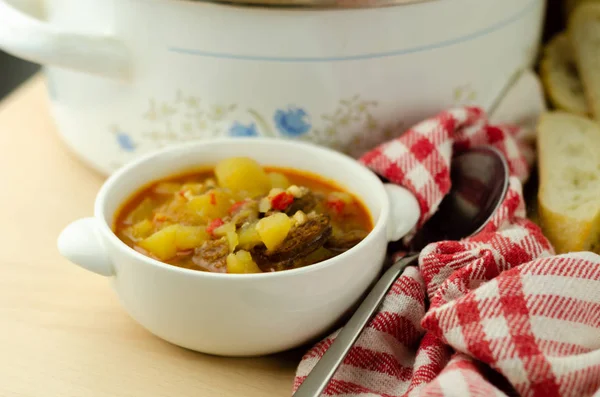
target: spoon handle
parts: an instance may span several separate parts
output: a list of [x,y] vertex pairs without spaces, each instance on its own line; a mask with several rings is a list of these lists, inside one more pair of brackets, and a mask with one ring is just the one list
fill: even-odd
[[387,293],[396,280],[408,266],[412,265],[418,258],[418,254],[402,258],[389,268],[378,281],[345,326],[341,330],[330,347],[318,362],[292,397],[319,397],[351,348],[358,338],[362,331],[381,304]]

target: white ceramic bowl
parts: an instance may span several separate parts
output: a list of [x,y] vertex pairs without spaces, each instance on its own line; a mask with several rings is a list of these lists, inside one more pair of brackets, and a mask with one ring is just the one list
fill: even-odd
[[[230,139],[176,146],[145,156],[115,173],[104,184],[97,196],[94,217],[79,220],[66,227],[57,241],[61,253],[73,262],[87,269],[110,278],[123,306],[133,318],[155,335],[182,347],[211,354],[242,356],[268,354],[296,347],[326,332],[361,296],[378,275],[382,267],[387,242],[400,238],[414,227],[419,216],[419,207],[415,198],[406,189],[393,185],[384,185],[374,173],[350,158],[336,152],[309,144],[259,138],[235,140]],[[323,262],[303,268],[279,272],[247,275],[218,274],[178,268],[144,256],[121,242],[111,230],[112,219],[120,205],[142,186],[152,181],[203,165],[213,165],[221,159],[241,155],[250,156],[265,165],[280,166],[308,171],[336,181],[363,200],[374,220],[374,229],[360,244],[345,253]]]
[[409,126],[450,107],[468,104],[489,108],[517,72],[533,65],[539,45],[546,0],[415,0],[405,4],[379,8],[339,9],[244,7],[205,1],[160,0],[0,0],[0,48],[10,53],[45,65],[52,108],[60,133],[71,148],[96,169],[108,174],[124,163],[162,145],[216,137],[260,135],[289,139],[301,139],[357,154],[385,140]]

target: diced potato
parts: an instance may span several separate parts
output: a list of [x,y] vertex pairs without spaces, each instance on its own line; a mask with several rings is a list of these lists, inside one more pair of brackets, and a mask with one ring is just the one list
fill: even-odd
[[177,224],[177,225],[168,226],[176,229],[176,235],[175,244],[178,250],[186,250],[195,248],[200,246],[205,241],[209,239],[210,237],[205,227],[201,226],[186,226]]
[[247,226],[242,228],[237,232],[238,236],[238,243],[239,247],[243,249],[248,250],[254,247],[262,242],[261,238],[256,229],[256,223],[252,223]]
[[288,179],[284,174],[275,172],[272,172],[268,174],[271,183],[271,187],[274,188],[287,189],[290,185],[290,183]]
[[204,226],[186,226],[178,224],[174,224],[163,228],[140,242],[139,246],[150,252],[162,260],[170,259],[176,254],[178,250],[187,250],[197,247],[210,238]]
[[233,203],[232,198],[225,192],[219,189],[214,189],[202,195],[193,198],[187,203],[187,207],[201,216],[206,219],[214,219],[221,218],[227,215],[230,207]]
[[238,236],[236,232],[236,225],[231,222],[222,225],[213,230],[213,234],[220,237],[224,236],[227,240],[229,245],[230,251],[233,252],[237,246],[239,242]]
[[229,231],[226,236],[229,246],[230,252],[233,252],[239,243],[238,234],[234,231]]
[[263,197],[259,202],[259,207],[258,205],[259,212],[264,213],[268,212],[271,208],[271,202],[268,197]]
[[234,223],[228,222],[214,229],[213,234],[220,237],[226,236],[229,232],[236,232],[236,227]]
[[176,240],[176,229],[174,224],[170,226],[158,231],[145,239],[139,242],[139,246],[148,251],[160,259],[165,260],[169,259],[176,255],[177,251]]
[[262,241],[269,250],[277,248],[286,238],[292,226],[292,221],[285,213],[275,213],[267,217],[261,219],[256,225],[256,229]]
[[272,198],[280,194],[281,193],[285,192],[285,190],[281,188],[276,188],[278,187],[270,189],[270,190],[267,197],[270,198]]
[[153,233],[154,225],[149,219],[145,219],[135,224],[131,228],[131,235],[136,239],[142,239],[147,237]]
[[156,215],[154,219],[157,222],[167,222],[167,224],[180,223],[191,225],[199,225],[207,223],[205,217],[201,216],[195,211],[192,210],[187,206],[188,200],[178,195],[174,195],[172,200],[169,201],[155,211]]
[[145,219],[149,219],[152,217],[152,213],[156,206],[156,204],[150,197],[146,197],[131,211],[125,220],[124,224],[134,224],[139,222]]
[[243,157],[224,159],[215,166],[215,173],[220,186],[235,191],[244,191],[254,197],[266,194],[271,188],[271,182],[269,177],[260,165],[255,161],[249,158]]
[[161,182],[156,185],[153,190],[155,194],[168,195],[174,194],[179,192],[181,188],[181,184],[173,182]]
[[307,194],[309,192],[308,188],[304,187],[299,187],[295,185],[290,185],[286,190],[286,191],[294,196],[294,198],[300,198]]
[[308,221],[308,217],[303,211],[299,210],[293,215],[293,217],[292,218],[296,225],[301,225]]
[[241,250],[234,254],[233,253],[228,255],[226,260],[228,273],[242,274],[253,273],[260,273],[261,271],[257,265],[252,258],[250,253],[243,250]]

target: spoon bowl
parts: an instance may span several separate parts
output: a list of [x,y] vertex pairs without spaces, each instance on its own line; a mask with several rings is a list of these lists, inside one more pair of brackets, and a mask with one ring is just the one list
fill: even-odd
[[508,189],[509,170],[508,165],[502,154],[496,149],[490,146],[480,146],[458,154],[453,157],[451,164],[451,176],[452,186],[450,192],[440,204],[438,210],[420,230],[411,242],[411,252],[418,252],[430,243],[445,240],[456,240],[476,234],[483,229],[502,202]]

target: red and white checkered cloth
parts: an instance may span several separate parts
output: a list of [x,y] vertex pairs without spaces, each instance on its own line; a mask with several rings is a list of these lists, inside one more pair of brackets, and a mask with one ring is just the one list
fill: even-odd
[[[416,126],[398,138],[379,147],[362,158],[362,162],[381,175],[410,189],[418,199],[422,212],[421,224],[431,217],[450,188],[450,161],[453,151],[481,144],[491,144],[505,153],[512,174],[508,194],[503,204],[483,231],[468,239],[435,243],[426,247],[419,258],[419,267],[408,268],[392,287],[378,313],[371,321],[324,392],[326,396],[394,397],[398,396],[459,397],[523,395],[528,396],[600,396],[600,256],[588,252],[557,256],[537,226],[526,219],[521,184],[527,177],[533,152],[519,140],[519,130],[513,127],[488,125],[485,114],[478,108],[463,108],[445,112]],[[299,364],[293,390],[298,387],[335,338],[335,333],[310,350]]]

